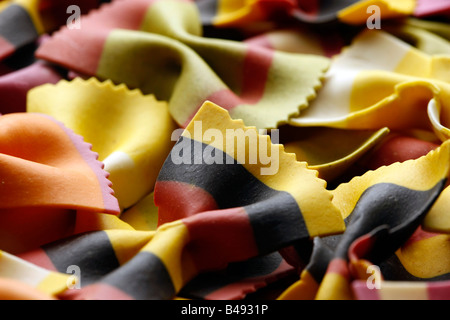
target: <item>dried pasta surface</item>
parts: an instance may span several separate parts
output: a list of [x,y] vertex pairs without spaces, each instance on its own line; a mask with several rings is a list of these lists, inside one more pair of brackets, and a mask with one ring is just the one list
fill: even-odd
[[[450,128],[450,5],[448,0],[345,0],[341,1],[269,0],[0,0],[0,300],[179,300],[182,308],[159,304],[166,316],[193,313],[196,301],[236,300],[248,307],[257,300],[450,300],[449,202]],[[268,312],[280,317],[290,309],[267,304],[269,309],[250,309],[258,313]]]

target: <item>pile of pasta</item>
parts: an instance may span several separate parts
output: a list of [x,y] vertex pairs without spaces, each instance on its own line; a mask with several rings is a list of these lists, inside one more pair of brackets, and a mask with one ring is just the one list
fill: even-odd
[[450,2],[443,0],[351,0],[328,2],[293,0],[69,0],[1,0],[0,9],[0,299],[103,300],[254,300],[333,300],[450,299],[450,191],[448,184],[450,165]]

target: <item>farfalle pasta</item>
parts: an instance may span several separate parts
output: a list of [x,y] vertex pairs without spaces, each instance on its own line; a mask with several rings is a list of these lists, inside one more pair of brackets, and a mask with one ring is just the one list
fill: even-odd
[[[77,30],[63,29],[42,45],[37,52],[38,57],[84,74],[127,84],[131,88],[139,87],[145,94],[154,93],[157,98],[169,101],[169,111],[179,126],[186,126],[206,99],[229,110],[233,118],[242,119],[248,124],[263,128],[274,128],[306,107],[321,84],[320,79],[329,64],[328,59],[320,56],[296,55],[235,41],[202,37],[199,16],[194,3],[179,1],[115,1],[86,16],[83,29]],[[203,83],[200,87],[193,88],[192,83]]]
[[46,114],[60,121],[83,137],[93,145],[93,150],[99,154],[99,160],[103,162],[105,169],[109,174],[109,179],[115,186],[115,195],[122,209],[130,207],[152,190],[159,171],[172,145],[171,134],[176,127],[174,122],[169,114],[167,103],[155,99],[153,95],[144,95],[138,90],[131,91],[123,85],[115,86],[109,81],[101,83],[93,78],[86,81],[79,79],[68,82],[64,80],[54,85],[47,84],[29,91],[27,102],[27,111],[33,113],[41,113]]
[[[366,245],[365,257],[375,264],[387,258],[396,251],[399,246],[410,238],[432,206],[443,189],[448,175],[447,161],[442,159],[449,156],[447,143],[438,150],[430,152],[427,156],[417,159],[382,167],[353,179],[348,183],[339,185],[333,192],[333,203],[339,208],[346,222],[346,230],[343,234],[330,238],[318,239],[314,242],[310,264],[302,271],[301,279],[284,293],[283,298],[346,299],[353,299],[353,294],[351,288],[352,270],[349,262],[348,253],[354,242],[375,231],[383,230],[383,236],[369,238],[374,240]],[[423,170],[421,174],[417,175],[411,174],[412,167],[416,170]],[[429,184],[423,180],[418,180],[419,175],[423,179],[430,179]]]
[[[118,215],[119,207],[106,172],[89,144],[83,141],[82,137],[76,135],[61,123],[44,115],[28,113],[13,113],[1,117],[1,170],[2,174],[1,193],[1,224],[2,234],[0,238],[2,249],[10,253],[22,253],[37,245],[57,240],[71,234],[77,210],[94,213],[102,212]],[[40,224],[41,228],[36,228],[36,224]]]
[[247,302],[254,300],[450,300],[449,200],[450,131],[450,7],[447,0],[364,1],[218,0],[90,0],[68,1],[38,0],[0,0],[0,300],[177,300],[181,301],[236,300]]
[[[363,31],[345,51],[336,58],[326,77],[322,93],[303,114],[290,120],[291,125],[308,126],[326,126],[353,129],[374,129],[386,126],[395,130],[413,129],[436,130],[438,135],[446,134],[446,120],[439,114],[442,108],[446,108],[449,96],[448,75],[442,65],[448,64],[448,56],[443,55],[429,56],[383,31]],[[394,48],[395,55],[389,53],[388,48]]]

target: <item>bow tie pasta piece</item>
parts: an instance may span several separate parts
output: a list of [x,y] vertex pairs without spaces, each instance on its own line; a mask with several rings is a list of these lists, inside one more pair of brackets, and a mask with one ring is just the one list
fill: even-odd
[[352,298],[350,283],[351,277],[348,268],[348,252],[353,242],[359,238],[381,227],[385,236],[375,238],[375,243],[367,255],[372,262],[377,263],[391,256],[417,229],[441,193],[448,178],[450,154],[450,142],[446,141],[437,149],[418,159],[399,162],[368,172],[360,177],[356,177],[349,182],[339,185],[333,192],[333,202],[340,210],[346,220],[346,231],[342,234],[334,252],[333,258],[329,263],[328,268],[317,294],[317,299],[337,299]]
[[0,117],[0,228],[0,248],[14,254],[64,237],[72,232],[77,210],[84,211],[88,214],[104,213],[119,214],[119,206],[111,188],[111,182],[107,179],[108,173],[103,170],[103,164],[97,160],[98,155],[91,150],[91,146],[59,122],[45,115],[28,113],[13,113]]
[[[400,162],[378,168],[339,186],[333,192],[333,202],[340,210],[346,222],[346,229],[344,233],[329,237],[315,238],[313,248],[308,263],[300,275],[300,279],[289,287],[278,299],[286,299],[354,299],[362,296],[358,292],[361,288],[354,289],[354,281],[359,281],[361,273],[367,278],[367,267],[374,264],[383,264],[389,258],[405,249],[403,259],[405,266],[409,263],[413,270],[420,270],[420,265],[425,266],[427,262],[418,263],[415,259],[418,252],[409,253],[406,246],[441,193],[448,177],[450,150],[450,145],[447,141],[440,147],[417,159]],[[439,243],[433,243],[439,251],[445,256],[447,251],[447,234],[435,238]],[[443,269],[435,266],[434,271]],[[428,258],[434,254],[429,251]],[[421,249],[427,248],[427,243]],[[423,269],[429,268],[432,263]]]
[[[359,270],[361,276],[352,282],[352,290],[356,299],[364,300],[368,299],[373,300],[448,300],[450,283],[449,262],[449,234],[430,233],[423,230],[419,227],[414,233],[396,252],[392,257],[376,266],[366,259],[365,252],[372,247],[379,237],[384,238],[386,229],[380,232],[375,232],[369,237],[362,237],[353,244],[352,249],[349,253],[352,267]],[[373,272],[372,279],[367,279],[367,265],[371,265]]]
[[[285,208],[279,214],[288,220],[292,218],[297,222],[285,224],[298,227],[296,236],[312,237],[321,234],[332,234],[342,232],[343,222],[340,214],[331,204],[330,193],[325,189],[326,181],[317,178],[317,171],[308,169],[305,162],[296,162],[294,154],[286,154],[282,145],[272,143],[268,135],[259,135],[255,127],[246,127],[242,121],[232,120],[226,110],[211,102],[205,102],[200,111],[184,131],[164,163],[155,186],[155,203],[159,208],[159,224],[195,214],[202,211],[243,207],[252,212],[255,216],[267,214],[268,220],[276,208]],[[217,183],[218,179],[224,183]]]
[[117,200],[113,195],[110,182],[107,178],[108,173],[103,170],[103,164],[97,160],[97,154],[91,151],[91,146],[59,122],[45,115],[28,113],[13,113],[0,117],[0,174],[1,184],[0,201],[2,209],[7,209],[33,207],[42,207],[72,209],[83,209],[88,211],[118,214]]
[[[429,56],[386,32],[378,31],[364,31],[354,39],[353,43],[334,60],[325,78],[324,85],[319,95],[299,117],[290,119],[291,125],[304,126],[326,126],[351,129],[377,129],[383,127],[400,130],[418,129],[433,130],[445,136],[444,127],[448,126],[448,121],[443,110],[447,110],[450,103],[450,86],[448,82],[448,66],[450,62],[448,56]],[[438,116],[433,116],[428,104],[435,100]]]
[[[315,55],[292,54],[253,45],[249,42],[245,43],[234,41],[201,37],[198,28],[198,13],[192,5],[175,1],[157,1],[148,10],[143,24],[141,28],[146,31],[163,35],[175,39],[195,51],[224,83],[226,87],[204,89],[206,95],[186,119],[181,122],[181,110],[172,111],[174,118],[185,127],[190,121],[204,101],[211,101],[228,110],[233,119],[242,119],[246,124],[260,128],[274,128],[283,123],[290,117],[298,114],[300,110],[307,108],[309,102],[315,98],[316,92],[321,86],[321,78],[329,64],[329,59]],[[175,12],[177,19],[171,21]]]
[[[325,181],[317,178],[317,172],[307,168],[306,163],[297,162],[294,155],[285,153],[282,146],[271,143],[269,136],[259,134],[255,127],[246,127],[240,120],[232,120],[226,110],[210,102],[206,102],[185,130],[167,158],[156,182],[154,194],[159,213],[159,225],[153,238],[143,249],[122,267],[108,274],[97,282],[76,293],[77,298],[98,299],[172,299],[189,281],[202,272],[222,269],[232,262],[236,262],[277,251],[300,239],[308,239],[315,236],[343,233],[344,222],[340,212],[332,204],[330,192],[325,189]],[[269,152],[273,167],[257,155]],[[134,278],[136,273],[142,274],[138,284]],[[247,137],[229,136],[240,132]]]
[[123,85],[116,86],[110,81],[100,82],[94,78],[83,80],[77,78],[70,82],[64,80],[55,85],[45,85],[35,88],[29,92],[27,104],[27,112],[37,112],[49,115],[57,119],[82,136],[87,141],[93,145],[93,150],[99,154],[99,160],[103,162],[111,180],[115,194],[122,209],[130,207],[152,190],[158,173],[173,144],[171,137],[172,132],[176,127],[169,114],[166,103],[158,101],[151,95],[144,95],[138,90],[129,90]]
[[[355,241],[349,253],[351,267],[357,275],[355,280],[351,283],[353,293],[356,299],[363,300],[449,300],[450,275],[448,266],[449,248],[449,235],[425,232],[419,227],[414,233],[395,253],[392,257],[375,266],[364,256],[372,249],[374,244],[386,237],[387,226],[383,226],[367,236],[362,237]],[[366,274],[371,271],[370,278]]]
[[157,99],[168,101],[170,113],[179,126],[186,126],[204,102],[208,100],[227,108],[234,119],[243,119],[247,125],[253,125],[259,128],[274,128],[307,107],[310,101],[315,98],[317,89],[321,88],[321,79],[329,64],[329,59],[321,56],[286,53],[237,41],[201,37],[201,24],[194,2],[170,1],[119,0],[105,5],[83,18],[83,28],[79,30],[62,29],[57,32],[36,51],[37,57],[86,75],[125,84],[131,88],[139,88],[145,94],[154,94]]

